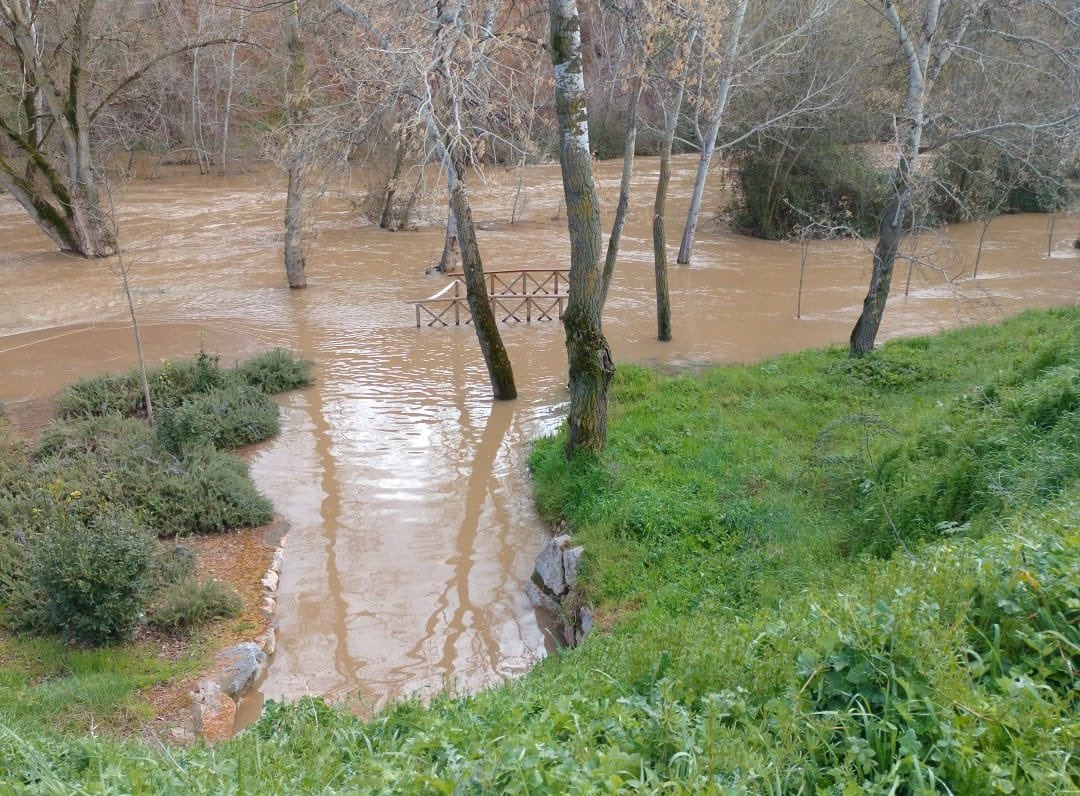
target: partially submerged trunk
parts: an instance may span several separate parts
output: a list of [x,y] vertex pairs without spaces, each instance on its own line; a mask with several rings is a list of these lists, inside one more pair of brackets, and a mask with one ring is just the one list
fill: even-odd
[[464,181],[459,177],[450,189],[450,204],[454,215],[458,220],[457,225],[461,248],[463,272],[467,290],[467,298],[473,323],[489,375],[495,400],[514,400],[517,395],[510,359],[501,338],[488,293]]
[[566,452],[569,458],[577,453],[598,454],[606,442],[608,389],[615,370],[610,350],[602,331],[602,314],[604,287],[601,266],[601,233],[599,207],[591,167],[579,17],[575,0],[549,0],[550,30],[550,47],[555,79],[556,106],[560,137],[560,160],[570,240],[571,258],[569,297],[564,319],[569,366],[570,403]]
[[[655,286],[657,306],[657,334],[660,341],[668,342],[672,339],[671,305],[668,278],[665,219],[667,195],[671,176],[671,157],[674,138],[685,92],[685,80],[679,80],[672,108],[665,110],[665,126],[661,143],[659,172],[654,204],[652,229],[653,239]],[[691,47],[695,37],[692,32],[688,40],[688,51]]]
[[301,157],[295,157],[288,170],[288,177],[284,220],[285,224],[284,253],[285,268],[289,287],[295,289],[305,288],[307,284],[303,251],[302,229],[303,219],[303,165]]
[[309,101],[306,82],[307,72],[306,56],[300,29],[299,0],[291,0],[285,9],[286,39],[289,61],[286,77],[287,84],[286,111],[289,128],[287,134],[287,189],[284,221],[285,225],[284,254],[285,267],[289,287],[297,290],[307,285],[303,247],[304,178],[308,154],[303,129],[308,115]]
[[0,5],[0,20],[8,28],[12,50],[21,65],[22,104],[33,117],[23,122],[0,115],[0,131],[9,147],[0,147],[0,185],[15,198],[45,235],[61,250],[90,258],[112,255],[117,251],[111,222],[101,203],[92,162],[90,137],[91,115],[87,109],[83,81],[90,50],[89,29],[95,5],[94,0],[82,0],[74,8],[71,30],[57,38],[64,40],[69,61],[62,83],[55,79],[43,60],[53,49],[41,47],[41,33],[37,28],[28,3],[18,0]]
[[702,146],[694,188],[677,259],[678,264],[690,264],[693,246],[703,198],[704,190],[716,146],[719,133],[726,110],[737,69],[736,64],[739,54],[740,40],[749,0],[740,0],[735,13],[725,52],[725,73],[717,90],[709,125],[702,142]]
[[601,307],[606,302],[607,294],[612,280],[622,234],[629,208],[631,184],[636,144],[637,126],[637,109],[643,86],[642,78],[638,77],[634,80],[627,111],[627,124],[624,141],[623,167],[621,177],[619,198],[606,253],[602,278],[603,290],[601,301]]
[[453,273],[456,269],[458,260],[459,238],[457,218],[452,201],[448,208],[448,216],[444,236],[444,247],[439,261],[436,266],[436,270],[443,273]]

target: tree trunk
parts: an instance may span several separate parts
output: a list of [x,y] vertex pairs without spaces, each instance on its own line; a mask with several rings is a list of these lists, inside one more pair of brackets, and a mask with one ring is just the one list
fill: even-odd
[[580,20],[575,0],[549,0],[550,45],[555,81],[556,106],[560,138],[560,158],[571,250],[570,287],[564,323],[569,364],[570,406],[568,420],[567,456],[572,457],[579,452],[595,455],[602,450],[606,441],[608,389],[615,370],[610,350],[602,331],[602,304],[604,288],[600,263],[602,244],[598,200],[592,175],[588,133],[585,86],[581,52]]
[[510,360],[500,335],[487,290],[482,263],[464,182],[459,176],[451,187],[450,200],[453,215],[458,221],[457,226],[460,239],[463,271],[467,290],[467,298],[474,327],[490,378],[494,399],[499,400],[514,400],[517,394]]
[[395,157],[393,171],[385,186],[383,206],[379,224],[380,228],[390,230],[401,228],[401,223],[395,225],[393,208],[408,147],[410,135],[406,131],[400,137],[395,147]]
[[456,270],[458,257],[458,225],[452,202],[448,209],[448,215],[444,238],[444,248],[439,262],[436,266],[436,270],[443,273],[451,273]]
[[602,278],[603,288],[601,307],[605,304],[616,264],[621,237],[629,207],[631,184],[635,153],[637,129],[637,108],[643,87],[643,83],[640,76],[635,78],[627,110],[627,123],[624,141],[623,165],[621,177],[619,198],[606,253]]
[[303,252],[302,230],[303,216],[303,171],[302,158],[295,155],[288,171],[288,182],[286,195],[284,253],[285,268],[289,287],[295,289],[305,288],[307,285]]
[[749,0],[740,0],[735,12],[733,21],[725,51],[725,73],[718,88],[710,121],[702,146],[692,199],[690,205],[677,259],[678,264],[690,264],[693,245],[705,186],[721,125],[725,113],[736,72],[736,63],[739,52],[740,40]]
[[[675,98],[670,109],[665,110],[665,126],[661,143],[659,173],[654,203],[653,222],[654,276],[657,305],[657,328],[658,340],[666,342],[672,340],[671,305],[668,278],[665,219],[667,195],[670,183],[671,169],[670,163],[674,138],[685,92],[685,72],[677,86]],[[686,42],[685,57],[691,53],[696,36],[696,31],[691,31]]]
[[903,220],[911,200],[911,188],[897,185],[897,194],[886,209],[879,226],[879,235],[873,256],[873,265],[870,285],[864,301],[862,312],[851,334],[849,351],[852,356],[861,356],[873,350],[888,296],[897,253],[902,234]]
[[285,219],[284,261],[289,287],[295,289],[305,288],[307,284],[302,240],[303,226],[304,178],[307,155],[303,129],[308,113],[308,99],[306,82],[307,70],[306,55],[301,35],[298,0],[292,0],[285,8],[286,40],[289,62],[286,76],[287,90],[285,101],[288,125],[288,168]]

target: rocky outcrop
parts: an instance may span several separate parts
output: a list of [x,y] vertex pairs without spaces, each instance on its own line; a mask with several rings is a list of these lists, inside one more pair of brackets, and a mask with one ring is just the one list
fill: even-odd
[[526,592],[534,606],[548,611],[558,618],[565,643],[569,646],[576,646],[592,628],[592,615],[588,607],[581,604],[576,589],[584,548],[574,543],[572,537],[566,533],[557,533],[538,555],[531,580],[526,585]]

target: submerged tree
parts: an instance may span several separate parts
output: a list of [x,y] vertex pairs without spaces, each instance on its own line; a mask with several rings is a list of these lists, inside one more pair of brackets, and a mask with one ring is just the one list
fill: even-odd
[[117,251],[111,223],[102,201],[95,164],[95,134],[97,122],[121,94],[155,65],[184,51],[223,42],[220,37],[168,47],[162,27],[163,10],[156,4],[139,4],[138,9],[92,0],[52,3],[39,0],[0,0],[0,186],[15,198],[38,227],[59,249],[86,257],[105,257]]
[[[956,5],[934,0],[902,5],[886,0],[879,11],[888,24],[903,55],[906,81],[903,112],[896,118],[896,166],[891,180],[890,197],[879,223],[870,282],[859,319],[851,332],[849,348],[852,357],[872,352],[882,320],[906,217],[911,210],[922,151],[967,139],[976,139],[995,147],[1011,159],[1034,167],[1033,151],[1050,148],[1064,158],[1071,146],[1075,152],[1077,71],[1075,61],[1075,45],[1078,28],[1075,9],[1069,3],[1031,2],[998,6],[985,0],[970,0]],[[932,121],[934,140],[929,144],[923,138]],[[952,63],[955,77],[943,71]]]
[[108,256],[116,251],[115,239],[98,190],[91,149],[91,126],[102,105],[90,106],[91,31],[96,3],[92,0],[79,0],[67,20],[56,14],[45,21],[40,14],[47,6],[35,0],[0,0],[0,26],[5,30],[2,42],[8,65],[15,68],[2,87],[6,98],[0,108],[0,185],[13,195],[41,230],[62,250],[88,257]]

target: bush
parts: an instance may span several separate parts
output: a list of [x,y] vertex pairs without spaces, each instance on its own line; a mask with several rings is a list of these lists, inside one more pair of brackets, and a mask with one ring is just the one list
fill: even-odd
[[74,516],[57,518],[39,538],[30,558],[25,584],[11,606],[15,625],[20,628],[55,633],[82,644],[99,645],[128,639],[138,621],[149,586],[148,578],[156,542],[129,517],[119,513],[99,514],[86,525]]
[[882,173],[872,168],[860,151],[823,138],[812,137],[800,142],[765,141],[759,148],[743,150],[735,156],[735,171],[737,175],[737,196],[729,209],[732,226],[740,233],[775,240],[797,235],[805,228],[811,236],[846,234],[874,235],[884,206],[886,178]]
[[240,597],[229,585],[216,580],[199,581],[192,577],[187,577],[160,591],[155,597],[147,611],[149,625],[165,632],[176,632],[189,629],[214,619],[234,617],[239,614],[243,607]]
[[[122,374],[107,374],[87,379],[80,379],[73,385],[62,391],[57,400],[60,416],[65,418],[90,417],[117,414],[123,417],[146,417],[146,410],[139,370],[134,368]],[[201,350],[193,359],[174,362],[166,360],[159,366],[148,368],[147,377],[151,398],[156,411],[180,405],[187,396],[206,392],[225,383],[227,375],[219,366],[219,357]]]
[[58,500],[68,502],[65,496],[78,495],[73,510],[89,515],[115,507],[123,507],[159,536],[199,534],[264,524],[272,518],[272,507],[247,476],[247,465],[231,454],[207,448],[193,449],[177,456],[160,444],[152,429],[142,421],[111,416],[55,423],[45,433],[32,456],[33,478],[22,501],[47,516]]
[[293,355],[284,348],[274,348],[259,354],[237,365],[234,372],[243,382],[268,394],[273,394],[308,386],[312,383],[311,363]]
[[190,398],[179,406],[161,412],[156,427],[157,440],[170,452],[179,453],[186,449],[208,446],[219,449],[229,449],[267,439],[277,433],[279,427],[277,407],[265,393],[252,386],[231,384]]

